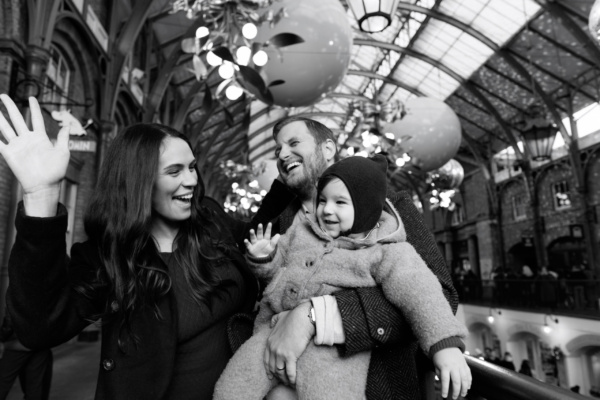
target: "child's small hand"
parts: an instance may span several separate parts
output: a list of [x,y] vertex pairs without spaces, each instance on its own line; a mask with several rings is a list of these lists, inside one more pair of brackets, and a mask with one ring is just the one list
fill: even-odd
[[256,234],[254,230],[250,230],[250,240],[246,239],[243,241],[246,245],[248,253],[252,256],[257,258],[269,256],[275,249],[281,235],[277,234],[271,238],[271,223],[269,223],[264,233],[263,230],[262,224],[258,225]]
[[448,396],[450,381],[452,384],[452,398],[457,399],[459,394],[464,397],[467,393],[471,386],[472,380],[471,372],[461,351],[457,348],[447,348],[434,353],[433,360],[437,375],[441,382],[441,392],[443,399]]

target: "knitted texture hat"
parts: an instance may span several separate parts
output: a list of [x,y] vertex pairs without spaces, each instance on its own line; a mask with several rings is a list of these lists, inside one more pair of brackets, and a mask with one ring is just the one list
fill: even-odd
[[376,155],[370,159],[358,156],[352,156],[335,163],[325,170],[319,179],[317,187],[317,195],[318,197],[328,181],[330,181],[332,176],[340,179],[346,186],[351,196],[354,208],[354,223],[349,233],[359,233],[368,231],[376,225],[382,213],[385,202],[387,190],[387,183],[386,176],[388,161],[383,155]]

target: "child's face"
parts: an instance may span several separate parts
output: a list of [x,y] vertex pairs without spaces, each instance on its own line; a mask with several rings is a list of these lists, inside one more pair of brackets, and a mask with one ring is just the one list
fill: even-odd
[[351,229],[354,223],[354,208],[350,194],[344,183],[339,178],[334,178],[325,186],[319,195],[316,214],[320,227],[333,238],[339,237],[342,233],[347,232]]

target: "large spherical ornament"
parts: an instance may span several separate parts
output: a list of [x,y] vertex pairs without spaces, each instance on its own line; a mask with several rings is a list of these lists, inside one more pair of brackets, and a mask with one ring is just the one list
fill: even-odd
[[464,179],[464,170],[461,164],[453,158],[441,167],[429,173],[434,188],[441,190],[453,190],[458,188]]
[[591,9],[588,20],[588,27],[590,32],[592,36],[596,41],[596,42],[600,43],[600,0],[596,0]]
[[256,176],[256,181],[257,179],[260,188],[264,190],[269,191],[273,182],[279,174],[277,167],[277,161],[273,159],[266,159],[261,161],[265,163],[265,171]]
[[303,42],[281,47],[271,44],[267,45],[264,49],[268,55],[268,62],[259,72],[270,90],[275,104],[285,107],[293,107],[310,105],[320,99],[322,95],[335,89],[345,75],[348,68],[352,43],[352,31],[345,11],[339,0],[275,0],[269,8],[258,10],[262,13],[271,10],[275,16],[284,8],[283,16],[275,23],[264,22],[259,28],[255,43],[267,43],[272,38],[281,33],[292,33],[302,38]]
[[431,171],[442,166],[457,154],[461,141],[461,126],[458,117],[446,103],[436,99],[421,97],[409,100],[405,105],[406,115],[400,120],[386,126],[385,132],[392,132],[397,139],[402,139],[400,144],[404,151],[411,156],[411,163],[425,172]]

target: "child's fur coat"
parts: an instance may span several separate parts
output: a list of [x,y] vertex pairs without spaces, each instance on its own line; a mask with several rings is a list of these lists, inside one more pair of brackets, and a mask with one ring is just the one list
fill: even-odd
[[[272,279],[265,291],[254,327],[254,335],[235,353],[216,385],[214,399],[224,400],[241,399],[262,399],[278,381],[268,379],[263,362],[263,356],[270,329],[270,320],[274,314],[292,309],[313,297],[329,294],[340,289],[380,285],[389,301],[400,309],[412,326],[412,330],[427,355],[434,344],[451,337],[466,337],[466,329],[454,316],[444,296],[439,282],[410,244],[406,242],[405,230],[398,214],[388,200],[393,215],[383,212],[378,225],[367,238],[360,240],[344,237],[332,238],[321,230],[313,215],[308,215],[304,221],[297,221],[281,239],[274,254],[266,259],[249,258],[250,265],[258,277]],[[297,362],[297,390],[299,399],[364,399],[370,352],[364,352],[345,358],[340,357],[335,347],[310,344]]]

